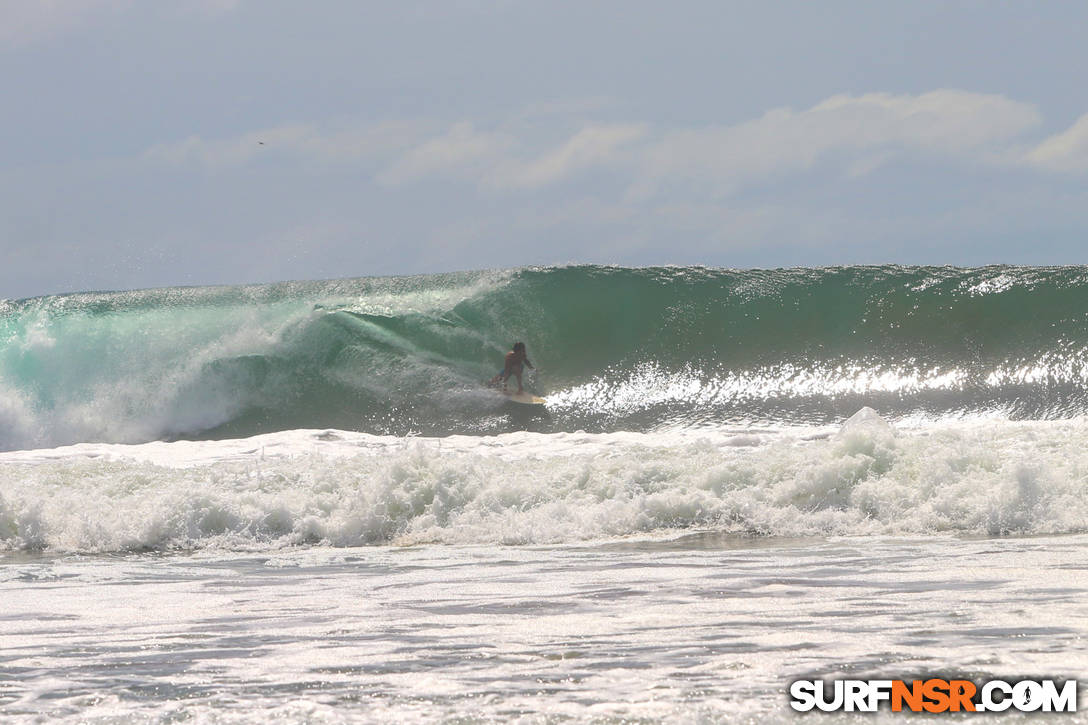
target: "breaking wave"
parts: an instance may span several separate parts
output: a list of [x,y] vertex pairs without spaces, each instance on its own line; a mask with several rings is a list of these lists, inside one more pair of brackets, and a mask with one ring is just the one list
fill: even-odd
[[[894,421],[988,415],[1017,419],[1058,419],[1088,414],[1088,268],[913,268],[896,266],[777,270],[572,266],[319,282],[61,295],[0,303],[0,450],[75,443],[234,438],[301,428],[336,428],[385,435],[489,435],[512,431],[652,431],[736,424],[827,424],[839,422],[865,405]],[[551,402],[544,411],[513,410],[480,383],[495,373],[513,340],[524,340],[538,371],[528,385]]]
[[672,537],[703,531],[742,537],[864,535],[1028,535],[1088,532],[1088,433],[1083,420],[1043,422],[961,421],[898,430],[869,409],[863,409],[838,430],[821,428],[749,429],[662,433],[515,433],[492,437],[405,438],[332,431],[294,431],[232,441],[155,443],[136,446],[90,445],[0,456],[5,468],[5,486],[0,498],[0,550],[95,552],[216,548],[268,551],[296,545],[441,544],[561,544],[629,537]]

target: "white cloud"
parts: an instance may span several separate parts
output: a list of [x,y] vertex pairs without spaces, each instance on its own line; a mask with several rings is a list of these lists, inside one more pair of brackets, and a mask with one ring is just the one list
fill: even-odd
[[807,110],[775,109],[759,118],[736,125],[695,128],[669,132],[646,152],[642,175],[633,190],[644,196],[669,183],[698,183],[721,194],[779,175],[804,171],[825,160],[839,158],[852,174],[865,173],[906,154],[980,159],[1000,148],[1003,143],[1041,122],[1035,107],[999,96],[948,90],[940,90],[916,96],[880,93],[831,97]]
[[612,163],[624,157],[620,149],[645,136],[648,127],[642,124],[590,124],[576,131],[552,150],[533,153],[531,139],[521,138],[511,132],[478,132],[469,122],[455,124],[447,133],[421,143],[404,154],[379,176],[379,180],[390,185],[402,184],[432,176],[443,176],[467,180],[492,190],[537,188],[556,183],[584,170]]
[[299,157],[324,163],[348,163],[366,159],[381,158],[398,152],[420,138],[424,129],[422,124],[410,121],[392,121],[338,129],[323,129],[307,124],[287,124],[266,129],[252,131],[233,138],[206,140],[194,135],[181,141],[157,145],[145,151],[143,157],[146,161],[176,165],[194,165],[217,169],[243,165],[267,155]]
[[1070,128],[1045,140],[1025,155],[1024,160],[1030,164],[1046,170],[1066,172],[1079,172],[1088,171],[1088,113],[1078,119]]
[[621,125],[590,125],[577,132],[559,147],[528,162],[508,161],[503,168],[498,170],[492,181],[502,186],[509,184],[524,188],[536,188],[553,183],[580,171],[614,162],[622,157],[624,147],[644,137],[648,128],[642,124]]
[[433,122],[397,121],[327,129],[310,124],[287,124],[223,139],[191,138],[150,148],[143,156],[148,161],[219,168],[244,165],[262,158],[286,157],[328,164],[372,164],[376,182],[388,186],[404,186],[430,179],[457,180],[491,193],[545,188],[594,170],[622,170],[620,195],[631,201],[660,195],[666,198],[721,198],[751,186],[775,181],[818,167],[830,174],[857,178],[902,159],[928,159],[956,163],[1023,166],[1062,171],[1088,169],[1088,115],[1066,130],[1024,153],[1023,134],[1041,122],[1035,106],[996,95],[941,89],[918,95],[868,94],[857,96],[835,95],[805,110],[775,109],[747,122],[656,131],[645,123],[585,123],[575,126],[561,119],[548,125],[565,124],[569,131],[558,140],[540,124],[519,116],[488,130],[464,120],[436,134]]
[[379,178],[385,184],[403,184],[429,177],[464,179],[491,190],[534,189],[557,183],[594,168],[629,168],[630,174],[629,198],[645,198],[677,184],[696,188],[698,196],[724,196],[752,184],[803,171],[825,162],[836,162],[844,175],[861,176],[903,157],[924,157],[986,163],[1015,157],[1009,146],[1011,140],[1041,122],[1036,107],[997,95],[951,90],[940,90],[918,95],[868,94],[859,96],[835,95],[806,110],[774,109],[758,118],[738,124],[684,128],[652,134],[647,124],[585,124],[550,150],[544,150],[519,126],[500,132],[481,132],[465,121],[444,134],[420,143],[395,161]]
[[514,139],[506,134],[478,132],[471,123],[463,122],[455,125],[445,134],[425,141],[405,153],[379,175],[379,180],[384,184],[395,185],[435,175],[451,175],[459,177],[477,177],[501,161],[504,155],[515,143]]

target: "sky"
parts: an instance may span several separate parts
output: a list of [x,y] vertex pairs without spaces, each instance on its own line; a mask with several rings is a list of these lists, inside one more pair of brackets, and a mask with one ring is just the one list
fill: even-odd
[[392,2],[252,0],[0,0],[0,299],[73,291],[407,274],[565,263],[779,267],[850,264],[1088,264],[1088,60],[1088,4],[1081,2],[705,2],[449,0]]

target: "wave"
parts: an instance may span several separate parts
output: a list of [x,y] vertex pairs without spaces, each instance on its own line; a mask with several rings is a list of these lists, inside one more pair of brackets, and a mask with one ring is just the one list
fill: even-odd
[[[390,435],[496,434],[506,431],[648,431],[741,423],[829,424],[867,404],[893,420],[995,415],[1018,419],[1056,419],[1088,414],[1088,267],[965,269],[886,266],[779,270],[571,266],[316,282],[61,295],[0,302],[0,450],[75,443],[234,438],[281,430],[330,427]],[[514,340],[524,340],[538,371],[528,385],[551,402],[545,411],[512,410],[483,386]]]
[[706,531],[741,537],[820,537],[840,535],[983,536],[1083,533],[1088,530],[1088,487],[1082,472],[1088,464],[1088,437],[1083,420],[1046,422],[970,421],[897,429],[865,408],[838,430],[803,428],[669,433],[515,433],[492,437],[405,438],[332,431],[295,431],[236,441],[154,443],[137,446],[82,445],[66,450],[3,454],[5,486],[0,498],[0,551],[103,552],[184,549],[273,550],[298,545],[447,544],[564,544],[629,537],[668,537]]

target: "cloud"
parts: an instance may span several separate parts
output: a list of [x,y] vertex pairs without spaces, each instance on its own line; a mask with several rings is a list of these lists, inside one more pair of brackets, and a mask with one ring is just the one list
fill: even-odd
[[577,172],[611,163],[626,157],[622,148],[644,137],[648,128],[643,124],[627,124],[623,125],[591,125],[582,129],[557,148],[530,161],[521,163],[514,161],[507,162],[497,173],[493,181],[501,185],[508,183],[521,188],[536,188],[557,182]]
[[404,154],[379,176],[380,181],[388,185],[399,185],[429,177],[442,176],[466,180],[492,190],[516,189],[534,189],[556,183],[584,170],[606,165],[627,157],[620,153],[621,148],[643,137],[648,129],[644,124],[588,124],[574,132],[564,141],[551,149],[534,153],[532,139],[520,137],[511,131],[478,132],[471,123],[463,122],[455,125],[446,133],[421,143]]
[[1045,140],[1025,155],[1024,162],[1046,170],[1064,172],[1081,172],[1088,171],[1088,113],[1078,119],[1070,128]]
[[633,158],[624,148],[646,136],[648,126],[641,124],[586,124],[549,149],[526,136],[510,130],[482,131],[469,122],[458,122],[440,134],[433,134],[433,124],[410,121],[392,121],[349,128],[323,129],[311,124],[286,124],[222,139],[205,139],[198,136],[153,146],[141,154],[144,161],[157,164],[202,167],[215,170],[243,166],[264,158],[285,156],[328,164],[368,162],[385,164],[374,176],[379,183],[388,186],[401,186],[431,178],[450,178],[466,181],[489,190],[538,188],[559,182],[582,171]]
[[249,132],[232,138],[206,140],[195,135],[180,141],[153,146],[142,154],[146,162],[183,166],[197,166],[213,169],[237,167],[265,157],[292,157],[329,164],[351,163],[366,159],[378,159],[394,154],[410,145],[423,134],[425,125],[412,121],[392,121],[338,129],[324,129],[308,124],[288,124]]
[[821,164],[835,164],[846,176],[862,176],[903,158],[927,158],[960,162],[991,163],[1015,157],[1009,142],[1042,122],[1036,107],[998,95],[952,90],[938,90],[918,95],[871,94],[832,96],[805,110],[774,109],[755,119],[732,125],[709,125],[654,132],[646,123],[585,124],[569,133],[565,140],[546,150],[517,124],[498,132],[481,132],[465,121],[407,151],[378,177],[384,184],[399,185],[434,177],[457,179],[494,191],[542,188],[596,168],[626,168],[629,178],[628,198],[646,198],[680,185],[702,196],[726,196],[748,186],[803,172]]
[[735,125],[702,127],[668,132],[646,152],[641,175],[634,187],[637,196],[645,196],[670,183],[693,183],[723,194],[782,175],[804,171],[824,161],[840,160],[850,174],[864,174],[906,155],[979,160],[1003,148],[1003,144],[1042,121],[1035,107],[999,96],[950,90],[939,90],[915,96],[876,93],[859,96],[836,95],[802,112],[786,108],[771,110],[759,118]]
[[[484,193],[508,193],[553,187],[586,173],[608,169],[621,177],[617,196],[634,202],[652,197],[701,199],[727,197],[749,187],[770,184],[820,167],[825,178],[863,176],[896,162],[921,159],[954,164],[985,164],[1062,171],[1088,170],[1088,115],[1069,129],[1024,152],[1024,134],[1042,122],[1035,106],[998,95],[952,90],[938,90],[917,95],[878,93],[832,96],[803,111],[780,107],[738,124],[656,129],[645,123],[573,122],[570,117],[547,116],[549,123],[517,114],[486,129],[464,120],[437,131],[435,122],[401,120],[325,129],[312,124],[286,124],[225,139],[192,138],[147,149],[143,158],[151,162],[219,169],[243,165],[265,158],[289,158],[326,164],[364,164],[372,167],[375,181],[387,187],[402,187],[428,180],[466,182]],[[558,139],[554,127],[567,127]]]
[[446,133],[423,142],[406,152],[379,175],[379,181],[388,185],[397,185],[435,175],[451,175],[461,177],[477,177],[502,162],[505,153],[515,145],[515,140],[507,134],[478,132],[471,123],[463,122],[455,125]]

